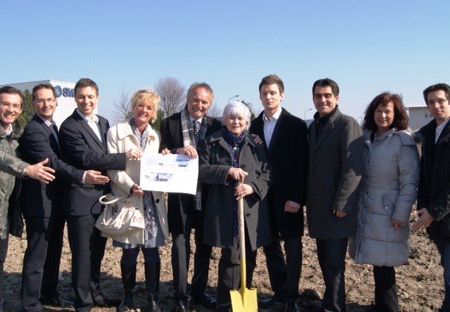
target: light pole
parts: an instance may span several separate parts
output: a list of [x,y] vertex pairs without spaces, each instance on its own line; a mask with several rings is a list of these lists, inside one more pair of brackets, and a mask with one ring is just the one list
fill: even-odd
[[304,118],[302,119],[306,120],[306,113],[309,111],[314,110],[311,108],[309,108],[305,110],[304,113]]
[[229,98],[228,99],[227,103],[229,104],[231,100],[231,99],[236,98],[240,97],[239,96],[239,94],[235,94],[237,95],[232,96]]

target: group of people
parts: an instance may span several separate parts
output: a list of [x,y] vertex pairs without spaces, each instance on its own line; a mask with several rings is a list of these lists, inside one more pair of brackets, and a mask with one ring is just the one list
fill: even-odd
[[[208,83],[193,83],[187,92],[185,108],[162,121],[159,135],[151,125],[157,119],[160,97],[153,90],[138,90],[131,99],[131,118],[110,128],[107,120],[95,114],[99,99],[99,88],[93,80],[84,77],[76,83],[74,92],[77,107],[58,129],[52,118],[57,105],[54,87],[47,84],[36,85],[31,94],[36,114],[21,133],[14,125],[23,108],[23,94],[12,86],[0,89],[0,291],[9,234],[22,235],[22,214],[26,225],[27,246],[23,263],[21,298],[23,311],[42,311],[42,304],[62,305],[57,291],[58,275],[64,225],[66,221],[72,257],[72,285],[74,290],[76,311],[91,311],[93,306],[118,305],[118,311],[133,311],[138,250],[143,251],[149,311],[159,311],[160,247],[172,238],[172,262],[175,312],[190,311],[190,305],[196,304],[222,312],[231,311],[230,290],[240,288],[238,200],[244,200],[247,284],[252,286],[252,276],[256,266],[256,250],[263,246],[273,296],[259,302],[262,308],[281,305],[283,312],[301,311],[297,303],[302,263],[303,207],[306,206],[309,235],[316,240],[317,254],[325,285],[320,311],[346,311],[345,286],[345,259],[347,250],[356,263],[373,265],[375,285],[375,311],[400,311],[395,280],[395,267],[407,263],[411,210],[417,198],[417,220],[410,226],[415,230],[426,228],[440,253],[444,272],[445,296],[440,311],[450,311],[450,128],[450,87],[443,83],[432,85],[423,92],[425,102],[434,119],[415,134],[408,126],[408,117],[400,95],[387,92],[377,95],[367,107],[362,127],[352,118],[339,111],[339,88],[336,82],[327,78],[314,81],[312,95],[316,113],[310,126],[281,107],[285,93],[283,81],[276,75],[268,75],[261,80],[258,91],[264,111],[252,121],[250,109],[238,100],[225,105],[221,121],[206,115],[214,100],[214,92]],[[144,230],[113,236],[113,245],[122,249],[121,268],[124,296],[120,303],[105,297],[100,287],[101,264],[107,239],[93,226],[103,209],[98,198],[111,191],[114,196],[131,198],[144,217]],[[168,193],[167,206],[162,193],[140,188],[140,157],[145,153],[180,154],[199,159],[199,181],[195,195]],[[216,299],[206,292],[212,246],[221,248]],[[194,275],[188,285],[191,230],[195,230]],[[0,295],[0,312],[4,306]]]

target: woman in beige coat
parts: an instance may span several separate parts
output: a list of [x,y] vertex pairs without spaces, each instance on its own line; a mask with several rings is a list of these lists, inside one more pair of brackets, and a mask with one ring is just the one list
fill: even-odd
[[[114,246],[121,247],[123,251],[121,262],[122,279],[125,292],[125,296],[118,311],[133,311],[133,291],[135,286],[137,257],[140,249],[144,252],[145,264],[145,271],[146,285],[149,295],[149,311],[159,311],[157,296],[159,288],[160,262],[158,247],[163,245],[168,237],[167,217],[161,192],[145,191],[139,186],[140,168],[140,160],[127,160],[126,171],[109,171],[108,174],[111,180],[112,193],[116,196],[129,196],[135,200],[136,206],[141,211],[145,218],[145,228],[140,232],[127,235],[114,237]],[[139,90],[132,97],[132,117],[129,121],[121,123],[109,129],[107,139],[109,153],[120,153],[137,147],[146,153],[158,154],[159,144],[159,137],[149,124],[156,120],[160,98],[155,92],[147,90]]]

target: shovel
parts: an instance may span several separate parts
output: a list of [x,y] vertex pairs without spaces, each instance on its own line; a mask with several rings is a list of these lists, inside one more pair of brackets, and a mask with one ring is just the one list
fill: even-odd
[[257,289],[246,289],[246,263],[245,232],[244,209],[243,198],[238,200],[238,213],[239,231],[240,265],[240,273],[241,277],[240,282],[241,288],[238,290],[231,290],[230,293],[232,308],[232,312],[257,312]]

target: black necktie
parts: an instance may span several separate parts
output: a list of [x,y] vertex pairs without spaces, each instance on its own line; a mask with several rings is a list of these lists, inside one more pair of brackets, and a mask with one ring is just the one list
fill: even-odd
[[52,127],[55,134],[58,135],[59,133],[58,132],[58,128],[56,124],[53,124]]
[[52,134],[54,137],[58,145],[59,145],[58,130],[57,126],[56,124],[52,124]]
[[195,120],[191,121],[193,122],[193,127],[194,135],[195,143],[197,146],[198,141],[199,129],[198,122]]

